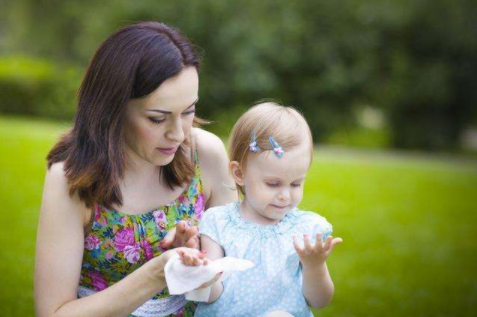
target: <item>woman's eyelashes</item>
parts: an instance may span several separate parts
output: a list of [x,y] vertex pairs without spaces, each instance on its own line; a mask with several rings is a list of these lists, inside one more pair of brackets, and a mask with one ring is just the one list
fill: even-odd
[[154,118],[150,117],[147,118],[154,124],[159,124],[165,121],[165,118],[161,119]]
[[[154,124],[160,124],[167,120],[165,119],[167,118],[160,118],[148,117],[149,120]],[[182,115],[187,116],[195,113],[195,109],[191,109],[193,110],[189,110],[183,113],[182,114]]]

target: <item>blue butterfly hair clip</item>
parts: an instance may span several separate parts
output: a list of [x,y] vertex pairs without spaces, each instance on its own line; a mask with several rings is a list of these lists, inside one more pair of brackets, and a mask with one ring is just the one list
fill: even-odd
[[249,150],[254,153],[258,152],[258,147],[256,139],[256,135],[255,132],[252,132],[251,140],[249,144]]
[[269,136],[268,139],[276,156],[279,158],[282,158],[284,154],[284,151],[282,147],[275,141],[273,137]]

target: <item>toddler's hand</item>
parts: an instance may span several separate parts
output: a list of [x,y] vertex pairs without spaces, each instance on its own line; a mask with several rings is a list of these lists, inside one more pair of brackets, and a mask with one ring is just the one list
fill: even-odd
[[300,258],[301,262],[303,266],[308,266],[312,267],[320,265],[324,263],[328,257],[335,246],[343,242],[342,238],[334,238],[329,235],[324,244],[322,241],[322,234],[318,233],[316,236],[316,242],[313,246],[310,240],[310,235],[306,234],[304,236],[304,248],[301,247],[296,240],[295,235],[293,238],[293,243],[296,251]]
[[206,257],[205,259],[206,252],[188,248],[178,248],[177,251],[180,257],[183,264],[187,266],[195,266],[206,265],[210,262],[209,261]]
[[[180,257],[183,264],[187,266],[192,266],[209,265],[209,260],[205,256],[207,252],[203,251],[198,251],[194,249],[186,248],[179,248],[177,251]],[[211,281],[205,283],[197,288],[200,289],[208,287],[217,282],[223,272],[218,272]]]

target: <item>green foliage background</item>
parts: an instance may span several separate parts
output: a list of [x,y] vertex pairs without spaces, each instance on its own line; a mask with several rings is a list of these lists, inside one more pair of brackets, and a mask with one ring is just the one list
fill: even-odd
[[[357,118],[364,108],[378,109],[385,119],[378,134],[386,136],[385,142],[377,141],[374,145],[431,150],[459,150],[462,132],[477,125],[477,35],[477,2],[470,0],[386,0],[287,1],[283,0],[243,1],[193,0],[159,1],[151,0],[128,1],[54,0],[5,0],[0,15],[0,52],[11,55],[21,53],[50,62],[57,69],[76,67],[77,71],[63,76],[70,79],[63,91],[74,92],[73,87],[78,87],[83,70],[100,42],[121,26],[140,20],[159,20],[179,28],[196,44],[203,57],[201,76],[201,112],[206,118],[215,120],[235,109],[242,109],[263,98],[274,98],[301,109],[309,120],[316,140],[320,142],[336,140],[335,134],[351,134],[364,128]],[[22,113],[24,107],[22,98],[4,98],[12,93],[5,75],[0,85],[0,112]],[[72,113],[59,111],[64,106],[71,108],[75,100],[58,97],[53,101],[39,101],[36,107],[51,107],[52,103],[58,111],[57,118],[70,119]],[[57,77],[49,85],[64,87],[65,83]],[[31,111],[47,117],[52,117],[49,111]],[[227,123],[218,122],[218,130],[227,130]],[[12,82],[18,70],[11,69]]]

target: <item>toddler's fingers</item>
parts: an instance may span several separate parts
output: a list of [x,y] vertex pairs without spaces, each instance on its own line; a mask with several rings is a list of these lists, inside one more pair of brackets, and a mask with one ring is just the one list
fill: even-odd
[[178,251],[178,253],[180,257],[182,264],[187,265],[185,266],[189,266],[190,265],[189,260],[186,253],[182,251]]
[[193,257],[191,255],[187,254],[185,254],[185,259],[187,264],[186,265],[192,266],[193,264]]
[[297,253],[300,257],[304,255],[305,254],[304,250],[299,244],[296,238],[296,236],[293,236],[293,244],[295,249]]
[[331,243],[333,239],[331,235],[329,236],[328,236],[324,244],[323,251],[325,251],[325,252],[329,250],[331,246]]
[[186,265],[188,265],[187,259],[187,255],[186,253],[182,251],[182,252],[179,253],[180,256],[183,264]]
[[177,250],[177,252],[181,259],[182,261],[184,258],[184,256],[185,254],[183,250]]
[[319,252],[323,249],[322,234],[323,233],[318,232],[316,235],[316,240],[315,244],[314,249]]
[[198,266],[202,264],[202,260],[200,259],[196,256],[194,256],[193,259],[193,264],[194,266]]
[[331,250],[333,250],[335,246],[343,242],[342,238],[334,238],[331,243],[330,251]]
[[310,236],[309,234],[305,234],[303,235],[304,243],[304,247],[305,253],[309,254],[313,252],[313,247],[311,243]]

